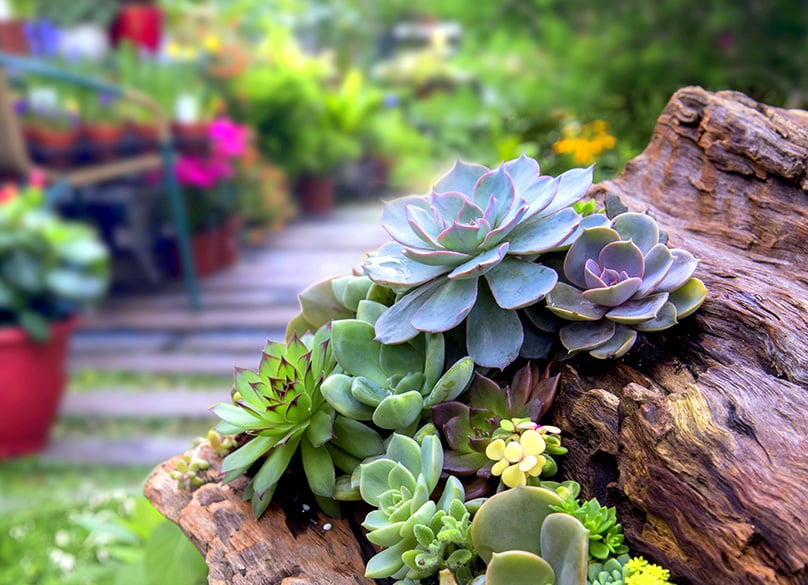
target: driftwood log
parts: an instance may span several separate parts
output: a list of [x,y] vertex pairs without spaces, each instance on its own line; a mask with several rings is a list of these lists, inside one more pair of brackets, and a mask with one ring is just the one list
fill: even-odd
[[[551,417],[562,429],[570,453],[564,460],[561,473],[582,483],[583,495],[615,506],[632,550],[667,566],[680,585],[775,584],[804,585],[808,582],[808,224],[808,113],[770,107],[733,92],[710,93],[698,88],[685,88],[674,95],[659,119],[651,144],[617,179],[593,186],[594,196],[617,195],[632,211],[647,211],[667,232],[671,245],[689,250],[702,261],[697,273],[711,293],[698,313],[669,331],[643,337],[626,357],[616,362],[575,360],[562,367],[562,387]],[[248,504],[242,503],[238,483],[226,488],[213,481],[190,494],[178,491],[168,474],[177,461],[169,461],[157,468],[147,483],[146,496],[190,537],[208,559],[211,584],[285,585],[363,583],[363,541],[354,523],[309,513],[305,521],[289,516],[294,506],[274,507],[260,523],[251,520]]]

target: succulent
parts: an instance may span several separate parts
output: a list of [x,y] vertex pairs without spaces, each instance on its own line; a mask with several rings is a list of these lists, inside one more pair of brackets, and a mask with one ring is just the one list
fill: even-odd
[[[558,376],[549,376],[549,370],[542,371],[531,361],[516,372],[511,383],[503,389],[494,381],[477,372],[464,398],[468,403],[453,401],[445,402],[432,407],[433,422],[443,435],[448,446],[444,456],[444,471],[462,479],[468,497],[473,498],[493,494],[500,480],[491,473],[492,461],[486,456],[485,452],[495,433],[500,427],[500,421],[515,419],[541,420],[551,405],[558,387]],[[551,455],[563,454],[552,446],[544,453],[551,466],[556,467]],[[544,474],[552,476],[551,469],[547,469]]]
[[494,462],[490,472],[495,476],[500,476],[505,485],[512,488],[529,483],[535,484],[541,475],[552,476],[557,472],[557,465],[550,455],[567,453],[566,448],[561,447],[559,435],[560,431],[557,427],[539,425],[527,419],[501,420],[500,427],[494,434],[485,452],[486,456]]
[[567,498],[562,506],[553,509],[557,511],[567,513],[578,519],[589,531],[589,550],[590,560],[597,560],[601,561],[627,553],[629,549],[624,543],[624,537],[621,525],[616,521],[616,508],[603,506],[594,498],[582,504],[577,499],[577,493],[580,489],[576,489],[574,494]]
[[618,557],[609,559],[603,563],[590,563],[588,570],[588,576],[587,585],[671,585],[669,580],[670,572],[659,565],[650,563],[642,557],[635,557],[631,558],[626,553]]
[[[368,530],[367,538],[371,543],[385,548],[368,561],[365,575],[370,578],[420,579],[438,572],[451,557],[442,558],[447,551],[432,551],[429,547],[447,515],[462,522],[462,515],[455,502],[462,504],[465,496],[462,486],[456,478],[449,478],[442,494],[436,502],[429,498],[438,483],[442,466],[442,449],[438,437],[433,434],[424,435],[420,446],[415,439],[394,432],[390,439],[384,456],[362,464],[354,475],[364,501],[377,508],[366,516],[362,526]],[[458,553],[452,560],[462,566],[472,561],[465,553]]]
[[385,345],[375,340],[373,322],[386,307],[373,301],[363,300],[358,309],[358,318],[338,320],[332,323],[332,347],[339,368],[322,383],[322,394],[338,413],[359,420],[371,420],[380,428],[412,434],[425,413],[433,406],[447,400],[453,400],[465,390],[474,372],[474,364],[469,357],[458,360],[441,376],[444,365],[444,340],[442,334],[421,334],[406,342],[396,345]]
[[474,549],[487,564],[485,585],[586,585],[588,531],[578,520],[567,514],[553,512],[551,507],[562,504],[561,498],[554,492],[544,488],[531,486],[521,486],[496,494],[483,503],[472,519],[471,534]]
[[468,353],[480,366],[503,368],[518,356],[524,337],[517,309],[534,304],[553,289],[558,277],[554,270],[535,262],[539,254],[556,248],[572,234],[581,218],[570,206],[586,194],[592,180],[592,169],[573,169],[556,178],[540,175],[538,162],[523,155],[494,169],[458,162],[450,172],[438,181],[430,195],[404,197],[388,203],[384,212],[385,228],[394,240],[369,255],[363,265],[365,272],[374,282],[393,287],[403,295],[376,322],[377,340],[392,345],[413,338],[421,331],[436,333],[451,330],[466,320],[466,342]]
[[393,303],[395,295],[391,289],[374,283],[365,276],[348,275],[324,280],[309,286],[298,295],[301,311],[287,324],[286,337],[287,341],[295,334],[301,336],[307,332],[314,332],[327,323],[340,319],[349,319],[355,317],[362,301],[368,300],[385,307]]
[[170,477],[177,482],[177,489],[191,491],[204,484],[204,480],[200,476],[200,472],[208,470],[210,466],[206,460],[192,456],[188,454],[184,454],[178,461],[174,470],[170,472]]
[[562,326],[559,332],[561,342],[569,352],[587,351],[594,357],[602,359],[621,357],[632,347],[639,331],[657,331],[669,328],[696,310],[706,298],[707,291],[702,282],[692,276],[698,261],[684,249],[670,249],[659,241],[659,229],[655,221],[647,215],[628,212],[616,216],[609,225],[587,228],[570,247],[564,260],[563,273],[568,282],[558,282],[547,297],[547,308],[562,319],[572,321]]
[[[383,450],[381,437],[373,430],[357,421],[341,419],[324,399],[320,390],[321,381],[337,366],[329,344],[330,328],[324,325],[314,335],[294,336],[287,344],[271,342],[266,345],[258,372],[242,369],[236,369],[233,403],[220,403],[211,410],[222,420],[215,429],[222,434],[245,433],[250,439],[223,460],[221,470],[227,483],[244,474],[265,457],[250,482],[246,495],[251,497],[254,515],[258,518],[269,504],[278,482],[295,454],[299,450],[308,484],[322,508],[332,510],[336,481],[335,460],[325,444],[332,442],[343,452],[351,456],[356,465],[364,457],[380,454]],[[343,456],[338,466],[352,460]]]

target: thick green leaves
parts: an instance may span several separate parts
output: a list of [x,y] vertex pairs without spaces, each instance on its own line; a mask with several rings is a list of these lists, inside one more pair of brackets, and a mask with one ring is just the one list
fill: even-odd
[[335,480],[335,471],[328,449],[315,447],[305,434],[301,441],[301,457],[305,474],[310,488],[314,494],[326,497],[332,497],[334,492]]
[[494,554],[488,566],[486,573],[486,585],[554,585],[555,577],[552,567],[547,562],[537,555],[518,550],[509,550],[501,553]]

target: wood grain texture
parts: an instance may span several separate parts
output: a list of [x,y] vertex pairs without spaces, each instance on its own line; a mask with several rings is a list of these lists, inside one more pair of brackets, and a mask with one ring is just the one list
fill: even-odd
[[[576,358],[562,366],[562,389],[550,416],[563,431],[570,454],[563,459],[562,473],[581,482],[584,495],[616,507],[632,550],[668,567],[679,585],[806,585],[808,579],[808,197],[808,115],[769,107],[734,92],[710,93],[698,88],[684,88],[671,97],[646,151],[628,164],[621,177],[592,187],[595,196],[618,195],[631,210],[649,212],[669,235],[671,245],[691,251],[701,261],[697,273],[711,291],[701,310],[672,330],[643,336],[625,357],[615,363]],[[252,521],[235,485],[231,488],[209,483],[190,495],[177,492],[168,476],[172,461],[154,471],[145,492],[161,511],[178,523],[205,554],[211,570],[210,583],[265,584],[362,583],[362,559],[356,533],[339,521],[330,535],[321,532],[322,518],[300,535],[289,531],[285,510],[275,507],[259,522]]]
[[697,273],[711,292],[699,312],[668,332],[647,336],[618,364],[573,361],[563,369],[561,398],[554,408],[555,422],[561,426],[571,452],[564,464],[563,473],[582,482],[585,494],[616,506],[632,549],[669,566],[680,584],[808,584],[808,293],[808,127],[803,114],[764,106],[736,92],[709,93],[699,88],[686,88],[674,95],[659,120],[650,146],[615,180],[596,185],[595,196],[616,195],[633,211],[647,211],[667,231],[672,246],[685,248],[701,260]]

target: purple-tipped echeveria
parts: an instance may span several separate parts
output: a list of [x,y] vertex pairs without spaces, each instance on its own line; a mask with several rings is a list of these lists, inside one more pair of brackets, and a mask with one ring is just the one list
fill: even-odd
[[684,249],[670,249],[659,241],[659,227],[649,215],[627,212],[616,216],[608,225],[585,229],[566,254],[563,271],[568,283],[559,282],[547,297],[547,307],[562,319],[574,321],[560,328],[560,340],[569,352],[587,351],[594,357],[602,359],[621,357],[632,347],[639,331],[657,331],[669,328],[696,310],[706,298],[707,290],[701,281],[692,277],[698,261]]
[[535,262],[538,255],[555,248],[567,240],[579,224],[580,216],[570,206],[585,195],[592,182],[592,169],[573,169],[555,178],[541,175],[536,161],[523,155],[494,169],[458,161],[452,170],[438,181],[429,195],[405,197],[388,203],[383,216],[384,226],[393,239],[368,257],[364,264],[365,273],[375,282],[393,287],[404,295],[376,321],[376,339],[386,344],[400,343],[414,337],[419,331],[440,332],[450,330],[467,320],[467,352],[479,366],[504,368],[517,357],[524,338],[522,327],[516,310],[536,303],[552,290],[559,278],[554,270]]

